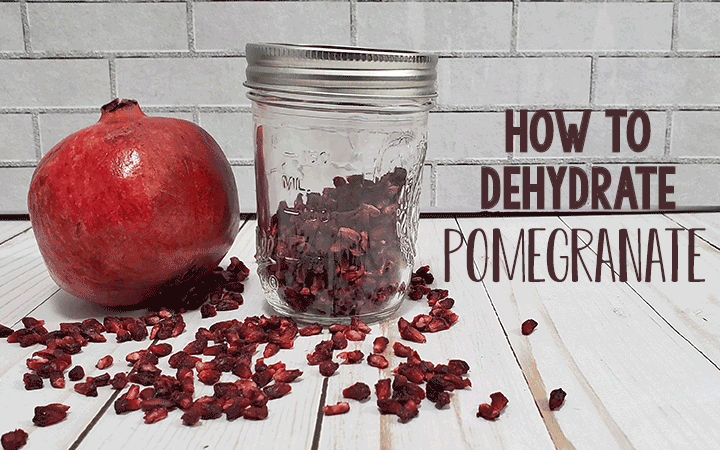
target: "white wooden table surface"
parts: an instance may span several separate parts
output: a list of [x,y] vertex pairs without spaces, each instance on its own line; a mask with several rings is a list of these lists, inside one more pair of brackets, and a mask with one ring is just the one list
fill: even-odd
[[[216,419],[189,428],[181,423],[182,410],[171,411],[167,419],[149,425],[144,423],[142,411],[116,416],[112,404],[121,392],[101,387],[95,399],[77,394],[68,380],[66,389],[53,389],[46,380],[43,390],[25,391],[22,380],[28,357],[43,346],[23,348],[0,339],[0,434],[20,427],[30,434],[26,449],[216,449],[225,448],[332,449],[437,449],[441,448],[504,449],[720,449],[720,213],[682,213],[642,215],[421,219],[416,267],[429,264],[436,278],[435,287],[448,289],[460,319],[450,330],[427,335],[427,344],[408,343],[425,359],[439,364],[456,357],[469,362],[472,388],[454,392],[449,409],[439,410],[424,399],[418,417],[403,425],[393,416],[379,414],[374,395],[362,404],[351,399],[349,414],[323,417],[318,408],[343,400],[341,390],[360,380],[371,387],[402,360],[386,350],[391,368],[380,370],[365,364],[342,366],[335,375],[325,380],[304,356],[329,334],[297,338],[294,349],[282,351],[266,362],[281,361],[304,372],[286,397],[268,402],[269,417],[262,421]],[[600,283],[581,276],[579,282],[524,282],[518,270],[510,281],[505,270],[498,281],[473,282],[466,272],[465,249],[452,255],[450,281],[444,282],[444,229],[459,229],[466,237],[476,228],[501,230],[510,259],[521,229],[585,228],[597,235],[600,228],[609,230],[612,257],[618,272],[617,229],[644,232],[657,228],[659,245],[666,253],[671,247],[671,235],[665,228],[698,228],[696,276],[705,282],[688,283],[686,273],[687,232],[678,233],[680,281],[670,282],[670,255],[663,254],[667,282],[654,272],[652,282],[613,281],[609,267],[603,268]],[[0,323],[18,330],[25,315],[45,320],[48,330],[57,329],[60,323],[119,314],[73,298],[56,287],[41,260],[29,221],[0,221]],[[246,221],[229,256],[238,256],[251,267],[251,276],[245,283],[245,303],[237,311],[219,312],[215,318],[201,319],[199,310],[185,313],[186,332],[169,341],[177,352],[193,339],[194,331],[218,321],[273,313],[263,300],[254,265],[255,223]],[[90,344],[72,359],[93,376],[97,359],[110,353],[116,361],[108,372],[126,371],[125,354],[151,345],[151,341],[116,344],[111,334],[105,344]],[[364,342],[351,342],[348,349],[358,348],[369,355],[374,337],[385,335],[393,342],[400,339],[396,323],[399,316],[411,318],[430,309],[424,301],[407,301],[393,319],[376,325]],[[55,402],[71,405],[66,420],[53,426],[41,428],[32,425],[33,407]],[[476,417],[477,408],[494,392],[502,391],[510,402],[496,421]],[[549,232],[538,233],[536,275],[548,279],[545,254]],[[557,387],[568,392],[564,406],[556,411],[549,411],[548,394]],[[540,324],[530,336],[522,336],[519,325],[530,317]],[[476,270],[487,263],[480,245],[475,255]],[[595,243],[581,252],[585,261],[594,261]],[[196,382],[196,397],[213,392]],[[165,357],[158,366],[172,374]],[[223,374],[224,380],[233,381],[234,375]],[[487,256],[488,268],[492,266],[492,253]]]

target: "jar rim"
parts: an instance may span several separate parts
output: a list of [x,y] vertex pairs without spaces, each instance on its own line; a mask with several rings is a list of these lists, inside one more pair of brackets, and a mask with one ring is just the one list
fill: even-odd
[[283,44],[277,43],[248,43],[246,47],[247,70],[245,86],[251,89],[257,89],[325,96],[371,97],[390,98],[436,98],[437,55],[412,51],[340,46]]

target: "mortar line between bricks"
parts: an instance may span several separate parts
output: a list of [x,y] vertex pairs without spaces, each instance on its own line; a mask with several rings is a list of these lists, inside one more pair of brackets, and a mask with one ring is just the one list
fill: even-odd
[[349,0],[350,27],[350,45],[357,46],[358,41],[357,24],[357,0]]
[[111,99],[118,98],[117,70],[116,63],[116,58],[112,57],[108,59],[109,76],[110,90],[110,95]]
[[32,54],[32,48],[30,36],[30,29],[29,18],[28,5],[26,0],[20,0],[20,4],[21,18],[23,33],[23,41],[24,45],[25,55]]
[[38,160],[39,161],[42,157],[41,139],[39,121],[39,113],[36,111],[31,113],[32,126],[33,130],[33,136],[35,149],[35,153]]
[[671,147],[672,131],[673,111],[669,109],[666,113],[666,126],[665,135],[664,150],[663,157],[667,159],[671,159]]
[[[432,51],[432,53],[444,59],[507,58],[517,59],[572,58],[604,57],[611,58],[658,58],[679,59],[720,58],[720,50],[684,50],[680,51],[662,50],[632,51],[628,50],[610,51],[599,50],[531,51],[481,50],[453,51],[440,51]],[[49,50],[20,52],[0,51],[0,60],[19,59],[37,60],[52,59],[104,59],[109,57],[124,58],[226,58],[245,57],[244,49],[230,50],[194,50],[185,50],[131,51],[127,50],[97,51],[53,51]],[[29,39],[26,44],[30,46]]]
[[188,44],[188,50],[192,56],[196,55],[195,27],[194,4],[194,0],[186,0],[186,21]]
[[679,28],[679,0],[674,0],[673,5],[672,15],[671,36],[671,40],[670,44],[671,52],[676,53],[677,51],[677,44]]
[[510,54],[514,55],[518,55],[518,39],[519,29],[518,25],[520,0],[513,0],[512,6],[511,21],[510,51]]
[[589,97],[588,102],[591,107],[595,107],[595,101],[597,81],[597,62],[598,58],[595,56],[591,57],[590,70],[590,76]]

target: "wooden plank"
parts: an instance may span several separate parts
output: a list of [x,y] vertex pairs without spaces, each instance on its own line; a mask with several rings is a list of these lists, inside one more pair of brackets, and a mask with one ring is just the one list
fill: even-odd
[[[596,241],[601,228],[608,229],[610,257],[604,257],[612,262],[615,271],[619,272],[619,230],[628,230],[635,258],[643,263],[635,265],[628,255],[626,264],[629,284],[662,318],[718,366],[720,366],[720,306],[717,280],[720,280],[720,250],[698,237],[694,239],[694,277],[705,282],[690,282],[688,276],[688,232],[677,232],[677,251],[678,255],[677,282],[672,282],[672,263],[673,241],[672,232],[666,229],[679,228],[677,223],[662,215],[623,215],[619,216],[570,216],[562,219],[571,227],[588,229],[594,233]],[[651,229],[657,230],[659,253],[655,249],[653,259],[658,260],[662,254],[663,267],[658,263],[651,265],[651,282],[645,281],[648,274],[646,263],[649,243],[648,238]],[[611,278],[609,263],[603,267],[602,276]],[[638,229],[641,235],[642,251],[638,252]],[[593,242],[587,250],[595,253],[597,243]],[[639,282],[636,271],[638,266],[642,270]]]
[[10,326],[18,323],[20,319],[31,312],[54,293],[58,292],[58,287],[50,277],[38,249],[32,230],[28,230],[1,244],[0,245],[0,300],[0,323]]
[[699,230],[697,234],[716,246],[720,246],[720,213],[669,213],[664,215],[677,224],[686,228],[704,228],[704,230]]
[[[434,334],[426,333],[427,343],[423,344],[401,341],[418,351],[423,359],[437,363],[447,363],[449,359],[458,358],[466,360],[471,369],[468,375],[473,384],[472,388],[454,391],[449,409],[437,410],[429,400],[423,400],[418,416],[405,424],[399,423],[396,416],[380,415],[376,405],[374,386],[378,379],[392,376],[390,371],[405,359],[395,357],[390,346],[385,353],[390,363],[389,369],[379,370],[367,365],[366,360],[358,365],[342,365],[336,374],[329,379],[326,404],[333,404],[342,400],[342,390],[358,381],[366,382],[373,393],[368,401],[361,403],[350,399],[351,409],[347,415],[323,417],[320,449],[408,449],[468,448],[519,449],[525,448],[544,449],[555,448],[535,405],[530,391],[486,294],[480,285],[474,284],[462,275],[460,266],[454,267],[449,284],[443,281],[443,254],[444,228],[457,228],[455,220],[420,220],[418,252],[415,268],[428,264],[435,276],[437,287],[449,290],[449,295],[457,301],[454,310],[459,316],[458,322],[448,330]],[[367,357],[371,352],[373,339],[381,334],[388,337],[392,343],[400,340],[396,322],[400,315],[410,320],[417,314],[429,312],[426,300],[416,302],[407,300],[394,318],[372,326],[373,331],[364,342],[350,343],[349,349],[360,348]],[[490,422],[476,416],[479,404],[490,402],[489,394],[501,390],[509,399],[509,404],[498,420]]]
[[[303,370],[304,374],[292,384],[292,392],[283,398],[272,400],[268,403],[269,415],[267,419],[255,422],[242,419],[229,422],[223,417],[216,420],[203,421],[194,427],[184,426],[181,421],[182,410],[171,411],[167,419],[151,425],[144,424],[142,413],[116,415],[112,408],[105,412],[76,448],[94,450],[100,448],[106,450],[136,448],[152,449],[185,448],[242,448],[309,449],[312,444],[319,399],[322,389],[322,379],[307,366],[305,356],[323,336],[299,337],[293,349],[280,351],[277,355],[266,360],[269,365],[280,360],[286,363],[289,369],[296,368]],[[243,320],[246,316],[274,314],[263,298],[258,278],[255,273],[256,267],[253,256],[255,252],[255,222],[249,222],[241,231],[235,243],[222,264],[229,264],[229,256],[237,256],[251,268],[251,275],[245,283],[244,303],[237,311],[221,312],[214,318],[202,319],[198,310],[184,314],[187,325],[186,332],[171,341],[175,351],[180,350],[194,338],[194,332],[200,327],[209,328],[212,323],[233,319]],[[196,381],[195,399],[203,395],[212,395],[212,388]],[[165,372],[174,374],[175,370],[168,367],[166,357],[159,365]],[[236,379],[234,375],[225,373],[220,381],[232,381]],[[260,346],[258,353],[262,353],[264,346]]]
[[[536,397],[538,407],[544,415],[552,415],[568,441],[574,448],[630,448],[645,449],[676,448],[713,449],[720,445],[720,431],[716,426],[720,417],[720,371],[670,326],[627,284],[605,280],[597,283],[585,280],[560,282],[548,281],[545,253],[550,230],[567,227],[557,218],[490,218],[486,219],[464,219],[459,222],[464,232],[482,227],[488,233],[497,228],[501,234],[511,262],[520,231],[534,227],[549,230],[537,234],[536,251],[541,253],[536,262],[536,276],[546,278],[545,282],[523,282],[517,269],[512,280],[508,280],[507,267],[498,282],[486,277],[485,284],[513,348]],[[559,411],[550,412],[547,405],[548,391],[561,386],[568,394],[565,404]],[[539,327],[528,337],[520,333],[520,325],[527,317],[539,321]],[[485,251],[479,250],[474,254],[479,264],[484,264]]]
[[29,221],[21,220],[10,220],[6,221],[0,220],[0,244],[4,243],[9,240],[18,235],[30,230],[31,226]]

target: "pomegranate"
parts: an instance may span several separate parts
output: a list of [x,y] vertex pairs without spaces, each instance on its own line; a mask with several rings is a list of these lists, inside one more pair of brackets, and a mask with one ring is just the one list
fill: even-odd
[[239,229],[239,209],[237,189],[229,163],[215,140],[197,125],[185,120],[145,116],[135,100],[116,100],[104,105],[98,122],[63,139],[42,158],[32,177],[28,199],[29,214],[38,245],[53,280],[64,290],[80,298],[111,307],[135,305],[144,300],[171,292],[212,271],[227,253]]

